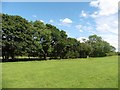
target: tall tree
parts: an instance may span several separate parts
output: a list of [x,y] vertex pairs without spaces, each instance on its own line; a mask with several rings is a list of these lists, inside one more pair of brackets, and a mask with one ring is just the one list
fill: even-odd
[[17,55],[23,55],[23,52],[25,55],[26,47],[28,40],[31,41],[30,30],[31,29],[29,29],[31,25],[28,22],[28,21],[23,18],[19,16],[13,16],[5,14],[2,14],[2,38],[3,46],[2,44],[3,49],[2,47],[3,50],[2,51],[3,59],[9,59],[10,55],[13,60],[16,54]]
[[90,56],[93,57],[95,57],[106,56],[108,52],[112,51],[110,50],[114,51],[110,44],[103,40],[102,39],[102,38],[96,35],[91,35],[90,37],[89,35],[89,39],[88,43],[90,44],[91,48]]

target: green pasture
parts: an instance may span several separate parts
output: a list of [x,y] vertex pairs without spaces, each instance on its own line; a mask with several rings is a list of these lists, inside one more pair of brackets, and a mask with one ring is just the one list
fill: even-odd
[[39,61],[13,62],[6,62],[2,63],[2,87],[5,88],[117,88],[118,86],[118,57],[116,56],[111,56],[109,57],[93,58],[79,59],[75,59],[57,60]]

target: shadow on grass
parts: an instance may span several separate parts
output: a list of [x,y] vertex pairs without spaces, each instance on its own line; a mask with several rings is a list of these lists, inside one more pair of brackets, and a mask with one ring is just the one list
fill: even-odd
[[0,62],[13,62],[26,61],[44,61],[42,60],[46,61],[44,59],[38,58],[17,58],[13,59],[1,59]]

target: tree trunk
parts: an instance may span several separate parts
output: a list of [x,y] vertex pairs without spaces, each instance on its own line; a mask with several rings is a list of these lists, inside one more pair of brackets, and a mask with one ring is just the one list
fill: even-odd
[[47,55],[48,54],[44,53],[44,60],[48,60],[46,59]]

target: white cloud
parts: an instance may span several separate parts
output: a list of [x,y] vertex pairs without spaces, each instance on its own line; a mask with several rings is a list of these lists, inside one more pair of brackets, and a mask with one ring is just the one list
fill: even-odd
[[48,21],[51,23],[55,22],[51,19],[51,20]]
[[95,34],[94,30],[94,26],[89,23],[86,24],[88,25],[82,25],[80,24],[75,26],[75,28],[81,32],[85,31],[90,33]]
[[98,16],[98,12],[96,10],[94,13],[89,16],[93,18],[99,17]]
[[84,30],[89,32],[93,34],[94,34],[94,31],[92,30],[94,30],[92,25],[88,25],[90,26],[83,26],[83,28]]
[[82,25],[76,25],[75,28],[79,30],[81,32],[83,32],[82,27]]
[[80,37],[76,39],[79,40],[77,41],[84,42],[83,38],[84,39],[88,40],[88,38],[86,37]]
[[118,1],[120,1],[120,0],[95,0],[97,1],[92,1],[90,2],[90,6],[95,7],[98,9],[98,10],[94,12],[94,13],[90,15],[94,20],[96,24],[96,28],[95,29],[97,30],[97,34],[101,36],[102,36],[103,39],[107,41],[112,45],[118,49]]
[[98,7],[99,5],[99,1],[98,0],[96,1],[92,1],[91,0],[90,5],[94,7]]
[[73,22],[71,19],[67,18],[63,19],[58,20],[60,21],[60,24],[59,25],[67,26],[70,27],[70,26]]
[[75,26],[77,29],[81,29],[82,27],[82,25],[77,25]]
[[78,31],[83,32],[83,30],[81,29]]
[[64,24],[71,24],[72,22],[72,20],[68,18],[64,18],[66,19],[60,19],[60,21]]
[[80,16],[82,17],[86,17],[84,18],[88,17],[88,14],[83,10],[82,10]]
[[40,21],[44,23],[43,19],[42,21],[41,19]]
[[37,18],[37,16],[36,15],[32,15],[32,17]]
[[103,33],[104,31],[104,33],[108,33],[108,32],[112,34],[116,34],[117,36],[118,32],[118,20],[117,22],[118,18],[117,15],[112,15],[108,16],[105,16],[97,18],[94,18],[94,19],[96,23],[96,30]]
[[94,7],[97,7],[99,11],[98,15],[106,15],[106,16],[117,13],[118,11],[118,1],[120,0],[97,0],[95,1],[91,1],[90,5]]

